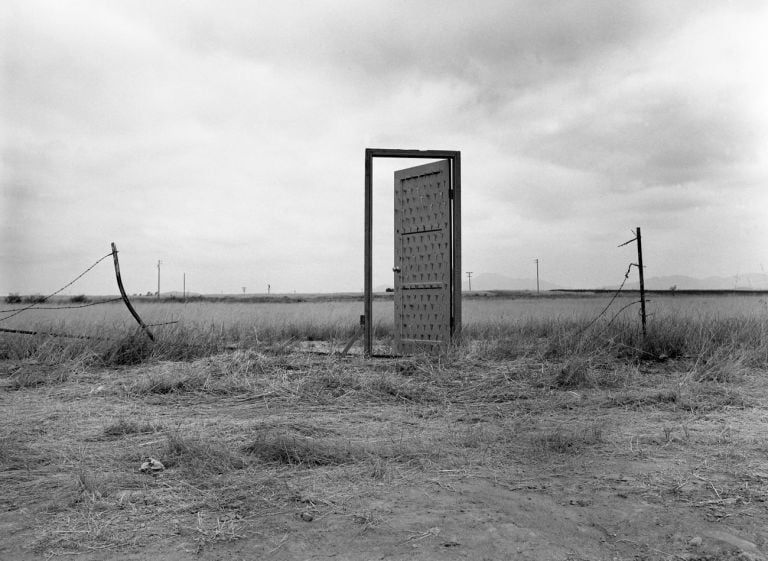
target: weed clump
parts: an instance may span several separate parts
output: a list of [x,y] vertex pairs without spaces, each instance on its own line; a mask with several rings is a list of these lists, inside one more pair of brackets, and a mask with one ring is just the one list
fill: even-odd
[[540,454],[577,454],[582,452],[588,447],[598,444],[603,441],[603,431],[601,426],[597,425],[593,425],[581,430],[572,430],[559,427],[545,432],[535,436],[531,439],[530,444],[533,451]]
[[293,465],[318,466],[347,464],[356,462],[369,456],[363,449],[354,446],[348,441],[341,442],[317,439],[297,435],[273,434],[263,433],[255,440],[243,448],[243,452],[256,457],[265,462],[269,462]]
[[247,466],[246,462],[220,441],[211,439],[207,440],[200,437],[188,437],[177,431],[167,436],[165,448],[161,453],[162,462],[166,468],[180,468],[195,477],[202,477],[222,474],[235,470],[243,469]]
[[593,387],[596,385],[589,358],[579,357],[575,357],[567,361],[555,378],[555,385],[562,388],[578,388]]
[[77,490],[78,498],[73,502],[80,502],[84,500],[91,502],[101,499],[109,495],[113,488],[108,477],[100,473],[81,468],[75,475],[75,485]]
[[23,470],[27,471],[52,462],[51,456],[41,451],[32,444],[27,436],[11,430],[0,436],[0,470],[6,473],[16,470]]
[[142,333],[135,333],[124,337],[110,343],[102,354],[102,360],[105,365],[110,366],[123,366],[140,364],[146,360],[152,355],[153,349],[152,342]]
[[315,400],[328,397],[336,399],[346,396],[348,394],[356,394],[363,389],[363,380],[354,372],[348,372],[341,369],[335,369],[330,371],[326,371],[314,376],[305,379],[301,386],[300,393],[303,397]]
[[25,361],[14,369],[11,378],[8,388],[12,390],[20,390],[26,388],[35,388],[43,386],[64,383],[69,379],[69,370],[62,365],[38,363],[34,361]]
[[156,432],[159,428],[149,423],[141,423],[123,418],[120,418],[115,422],[108,425],[103,429],[104,436],[110,438],[115,438],[133,434],[137,434],[152,433]]
[[693,383],[686,387],[680,400],[679,405],[681,409],[693,412],[704,412],[720,410],[726,408],[733,408],[744,409],[752,406],[752,402],[737,390],[723,385],[717,382],[705,382],[703,383]]
[[188,375],[181,372],[175,372],[162,370],[158,372],[152,372],[136,381],[130,386],[130,391],[138,395],[183,393],[187,392],[204,391],[207,387],[208,378],[194,372]]
[[426,403],[438,401],[438,397],[433,389],[428,385],[424,383],[420,383],[394,375],[378,377],[370,382],[370,388],[375,393],[393,398],[399,401],[407,401],[417,403]]
[[740,380],[747,371],[745,354],[737,349],[719,348],[711,356],[697,362],[693,369],[693,379],[698,382],[710,382],[725,383],[734,382]]

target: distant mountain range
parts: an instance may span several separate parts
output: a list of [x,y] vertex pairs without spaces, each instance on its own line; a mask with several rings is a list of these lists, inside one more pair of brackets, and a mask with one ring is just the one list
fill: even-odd
[[[667,290],[674,286],[679,290],[768,290],[768,274],[760,273],[751,273],[725,277],[713,276],[701,279],[682,275],[651,277],[645,279],[645,288],[649,290]],[[536,280],[528,278],[524,279],[507,277],[503,275],[492,273],[483,273],[472,277],[472,291],[499,290],[536,290]],[[563,287],[540,279],[540,290],[566,289],[571,287]],[[626,289],[639,289],[639,280],[625,284]],[[463,289],[468,290],[468,282],[463,282]],[[596,288],[618,288],[608,286]],[[635,270],[632,278],[637,278]]]
[[[494,273],[481,273],[471,277],[472,291],[501,290],[511,290],[515,291],[528,290],[535,291],[537,287],[535,278],[513,278]],[[550,290],[564,288],[540,279],[539,284],[539,290]],[[462,290],[469,290],[469,283],[465,281],[462,285]]]
[[[646,290],[668,290],[674,286],[679,290],[768,290],[768,274],[760,273],[747,274],[724,277],[713,276],[701,279],[682,275],[677,275],[647,278],[644,282]],[[639,282],[633,282],[624,286],[629,289],[639,289]]]
[[[711,276],[703,279],[680,275],[653,277],[645,278],[645,288],[649,290],[668,290],[673,286],[680,290],[768,290],[768,274],[760,273],[751,273],[727,277]],[[519,291],[536,291],[536,278],[513,278],[495,273],[481,273],[471,277],[472,291],[504,290]],[[560,286],[540,279],[539,286],[541,291],[572,288]],[[625,289],[635,290],[639,289],[639,281],[626,283]],[[386,285],[374,286],[374,292],[384,292]],[[615,289],[619,286],[596,286],[595,289]],[[464,291],[469,290],[469,283],[465,280],[461,286]],[[637,273],[634,269],[630,278],[637,278]]]
[[[513,278],[494,273],[481,273],[471,278],[472,291],[502,290],[519,291],[526,291],[524,290],[536,291],[536,278],[530,279]],[[564,288],[546,281],[540,280],[539,287],[542,291]],[[373,288],[373,292],[383,292],[390,286],[384,285],[380,285]],[[462,290],[469,291],[469,283],[465,280],[462,285]]]

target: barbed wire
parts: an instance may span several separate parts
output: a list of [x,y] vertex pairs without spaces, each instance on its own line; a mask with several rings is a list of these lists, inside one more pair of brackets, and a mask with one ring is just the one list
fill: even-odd
[[0,328],[0,332],[14,333],[28,335],[41,335],[53,337],[71,338],[78,339],[103,340],[114,340],[113,338],[94,336],[78,335],[36,331],[15,329]]
[[625,310],[631,306],[637,304],[641,303],[641,300],[636,300],[624,306],[616,312],[603,328],[604,329],[610,326],[617,317]]
[[[630,263],[622,281],[621,284],[609,302],[601,312],[586,326],[577,332],[574,336],[580,336],[595,324],[608,310],[619,295],[628,279],[631,269],[636,264]],[[619,313],[630,306],[626,305]],[[611,320],[611,323],[615,319],[615,315]],[[631,305],[637,302],[633,302]]]
[[[80,305],[57,306],[53,306],[43,307],[37,306],[33,308],[33,311],[44,310],[53,310],[76,309],[81,308],[114,302],[121,301],[123,299],[119,297],[105,300],[100,300]],[[0,309],[0,313],[5,313],[19,311],[24,311],[24,309],[13,308],[15,309],[1,310]]]
[[175,321],[163,322],[159,323],[147,324],[146,327],[160,326],[174,324],[179,323],[179,319]]
[[0,321],[4,321],[11,318],[40,304],[57,295],[80,279],[97,265],[105,259],[113,255],[113,253],[111,252],[97,260],[94,264],[89,267],[74,279],[58,290],[43,298],[38,302],[34,302],[27,306],[14,311],[14,312],[7,316],[0,318]]
[[[101,257],[71,281],[59,289],[47,296],[38,298],[27,306],[3,310],[0,313],[7,313],[7,316],[0,318],[0,321],[4,321],[29,310],[59,310],[76,309],[89,307],[123,300],[139,322],[152,339],[147,327],[169,325],[179,323],[179,321],[172,321],[160,322],[148,325],[144,325],[132,309],[123,290],[120,280],[115,247],[113,242],[111,252]],[[111,256],[114,256],[119,288],[122,296],[118,298],[101,299],[91,302],[73,305],[45,306],[39,306],[71,286],[94,268],[101,262]],[[20,329],[0,328],[0,332],[30,335],[41,335],[57,337],[63,337],[83,339],[115,340],[111,338],[85,335],[77,335]]]

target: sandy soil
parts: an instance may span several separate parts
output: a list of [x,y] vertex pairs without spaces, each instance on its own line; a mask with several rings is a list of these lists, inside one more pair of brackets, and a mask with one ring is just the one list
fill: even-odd
[[[186,364],[166,363],[113,370],[11,363],[0,364],[0,559],[188,559],[363,560],[372,559],[573,560],[768,560],[768,372],[745,371],[729,383],[691,381],[688,364],[612,365],[611,383],[564,389],[552,383],[563,364],[469,361],[437,368],[425,363],[315,357],[238,357],[231,355]],[[266,434],[292,435],[295,442],[332,443],[335,456],[294,456],[294,460],[254,456],[248,445]],[[223,392],[211,383],[161,394],[147,390],[146,380],[221,378],[231,385],[238,359],[264,384]],[[194,456],[171,455],[172,435],[222,454],[222,462],[196,463]],[[155,477],[137,470],[145,456],[154,456],[170,465]],[[36,369],[47,382],[19,387],[18,381]],[[119,420],[140,422],[122,435],[113,430]]]

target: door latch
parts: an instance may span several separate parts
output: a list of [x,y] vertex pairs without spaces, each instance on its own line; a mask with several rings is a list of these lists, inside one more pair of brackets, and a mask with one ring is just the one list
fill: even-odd
[[401,268],[398,266],[394,266],[392,269],[392,271],[396,273],[400,273],[401,272]]

